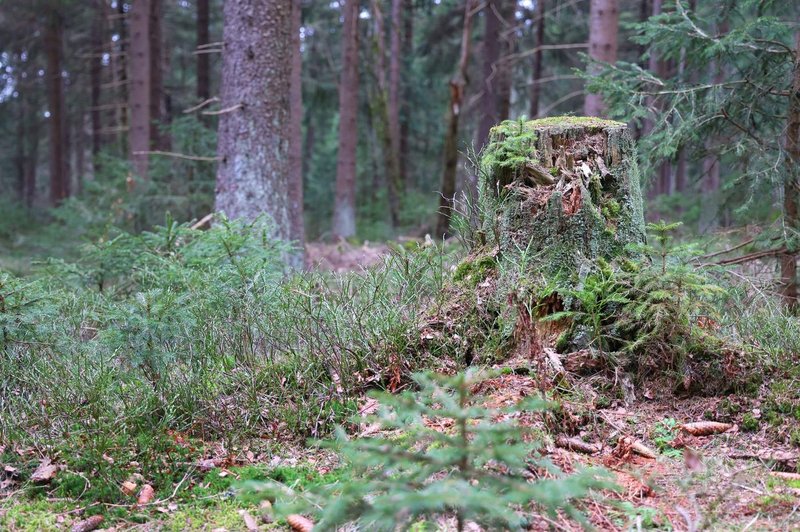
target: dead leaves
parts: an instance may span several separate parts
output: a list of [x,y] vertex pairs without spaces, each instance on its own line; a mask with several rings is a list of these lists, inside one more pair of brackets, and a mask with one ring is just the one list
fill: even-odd
[[51,481],[55,476],[59,468],[57,465],[53,464],[49,458],[44,458],[32,474],[30,480],[35,483],[46,483]]
[[146,505],[150,503],[153,498],[155,492],[153,487],[149,484],[145,484],[140,491],[137,500],[137,505]]
[[686,423],[680,426],[681,430],[693,436],[706,436],[725,432],[733,428],[735,426],[729,423],[725,423],[706,421],[701,422]]

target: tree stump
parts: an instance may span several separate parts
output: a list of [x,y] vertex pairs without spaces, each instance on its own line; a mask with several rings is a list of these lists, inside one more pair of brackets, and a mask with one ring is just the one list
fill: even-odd
[[622,254],[629,244],[643,243],[645,239],[642,197],[634,143],[625,124],[596,118],[554,117],[532,121],[507,121],[493,128],[487,149],[483,152],[480,165],[481,179],[480,202],[483,212],[483,229],[488,239],[498,246],[501,255],[526,253],[545,274],[562,276],[568,283],[576,281],[592,270],[599,258],[610,260]]

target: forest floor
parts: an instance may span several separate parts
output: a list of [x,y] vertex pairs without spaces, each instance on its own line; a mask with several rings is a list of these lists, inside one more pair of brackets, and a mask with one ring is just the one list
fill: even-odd
[[[597,394],[614,376],[581,377],[568,374],[569,391],[561,395],[565,422],[559,427],[549,426],[545,453],[566,473],[591,464],[611,471],[620,491],[603,493],[579,505],[597,530],[800,530],[800,477],[798,470],[800,435],[800,409],[795,408],[796,397],[786,397],[795,390],[800,371],[790,370],[763,383],[754,394],[680,398],[656,387],[633,390],[637,397],[602,399]],[[204,441],[177,433],[168,433],[168,445],[152,458],[161,462],[168,473],[180,459],[186,472],[172,490],[142,498],[136,463],[117,463],[105,454],[96,478],[82,476],[81,490],[67,490],[58,478],[76,478],[59,465],[45,472],[41,482],[21,482],[17,468],[0,463],[0,529],[7,530],[115,530],[286,530],[285,522],[274,522],[269,507],[237,496],[236,487],[247,480],[273,480],[296,489],[335,482],[343,473],[335,454],[269,433],[247,445],[232,446],[220,441]],[[516,359],[493,366],[499,375],[480,384],[487,405],[504,408],[539,392],[543,383],[529,371],[534,362]],[[308,257],[319,268],[335,272],[374,265],[388,249],[386,245],[356,245],[310,244]],[[129,471],[131,486],[117,486],[130,500],[124,504],[93,501],[93,485],[101,484],[108,467]],[[702,421],[730,423],[727,431],[707,436],[693,436],[680,431],[681,424]],[[580,525],[563,515],[555,519],[534,514],[532,530],[580,530]],[[18,456],[23,463],[29,457],[31,470],[40,469],[38,448],[0,447],[0,452]],[[560,429],[595,448],[589,453],[567,449],[559,443]],[[642,457],[630,444],[636,440],[655,454],[655,458]],[[358,438],[375,434],[355,425],[352,432]],[[361,398],[362,412],[367,411],[372,399]]]

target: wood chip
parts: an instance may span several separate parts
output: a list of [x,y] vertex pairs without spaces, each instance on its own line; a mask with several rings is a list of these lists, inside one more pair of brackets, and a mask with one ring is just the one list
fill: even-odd
[[71,532],[89,532],[94,530],[98,528],[102,523],[104,519],[103,515],[95,515],[86,519],[76,522],[71,528]]
[[728,423],[713,422],[709,421],[687,423],[680,426],[681,430],[694,436],[704,436],[721,433],[725,432],[733,428],[733,425]]
[[312,532],[314,525],[313,521],[301,515],[295,514],[291,514],[286,519],[291,528],[295,532]]
[[600,446],[588,443],[576,437],[571,438],[562,435],[556,438],[555,442],[556,446],[565,449],[586,454],[594,454],[600,451]]
[[37,483],[45,483],[51,481],[54,477],[58,469],[56,465],[53,464],[49,458],[44,458],[31,476],[30,481]]
[[125,495],[131,496],[134,494],[137,487],[137,483],[130,481],[126,481],[122,483],[121,488],[121,489]]
[[774,477],[786,480],[800,481],[800,474],[796,473],[784,472],[779,472],[773,471],[769,474]]

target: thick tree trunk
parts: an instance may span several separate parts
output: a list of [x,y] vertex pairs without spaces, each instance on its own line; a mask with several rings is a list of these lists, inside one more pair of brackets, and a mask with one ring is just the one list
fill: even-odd
[[504,0],[488,0],[484,10],[485,26],[483,44],[482,90],[479,103],[480,117],[476,137],[475,148],[479,151],[483,148],[488,139],[490,129],[499,122],[497,101],[498,97],[497,89],[499,78],[499,73],[497,69],[500,56],[500,40],[502,28],[501,14]]
[[358,0],[344,0],[344,24],[342,42],[342,62],[339,89],[339,138],[332,234],[338,238],[348,238],[355,235],[356,225],[355,220],[356,210],[355,206],[356,192],[356,151],[358,135],[357,126],[358,98],[358,26],[359,4]]
[[[590,5],[589,56],[594,60],[609,63],[617,62],[617,40],[619,15],[618,0],[591,0]],[[588,93],[585,98],[584,111],[587,116],[602,116],[605,112],[605,107],[600,94]]]
[[152,96],[151,79],[151,48],[150,27],[151,0],[136,0],[131,6],[128,13],[130,33],[129,56],[130,78],[129,95],[129,118],[130,128],[128,137],[130,154],[134,172],[141,178],[147,180],[149,160],[147,153],[151,148],[151,114],[152,110],[151,101]]
[[469,62],[474,0],[466,0],[462,31],[459,61],[455,72],[449,83],[450,93],[450,101],[447,112],[445,136],[443,149],[444,155],[444,161],[440,194],[440,200],[435,232],[436,238],[442,238],[449,234],[450,221],[453,211],[456,182],[456,175],[458,159],[458,143],[459,121],[463,105],[464,92],[467,82],[467,67]]
[[70,195],[67,154],[66,148],[65,113],[66,109],[62,73],[63,51],[62,22],[60,14],[56,12],[50,12],[44,32],[44,45],[47,62],[46,76],[47,80],[49,137],[50,179],[50,197],[52,205],[57,205]]
[[535,0],[535,38],[534,42],[535,50],[533,57],[530,93],[529,112],[530,119],[538,118],[540,103],[541,86],[540,82],[541,78],[543,53],[542,48],[544,43],[545,27],[545,0]]
[[102,146],[101,132],[102,128],[102,117],[100,109],[103,61],[102,57],[104,49],[105,27],[106,16],[104,0],[95,0],[95,21],[92,25],[90,32],[91,57],[90,62],[90,120],[92,133],[91,140],[94,171],[97,172],[97,158]]
[[[210,98],[210,56],[206,53],[198,53],[196,56],[196,93],[199,100],[204,101]],[[196,44],[199,51],[200,46],[209,44],[210,40],[210,33],[209,29],[210,21],[210,17],[209,0],[197,0],[196,39]]]
[[401,98],[401,73],[403,57],[401,49],[401,27],[404,17],[403,8],[405,0],[391,0],[391,19],[388,96],[388,114],[389,130],[391,141],[392,157],[397,160],[399,177],[402,186],[405,182],[405,176],[400,162],[401,154],[401,133],[400,120]]
[[296,243],[298,256],[296,261],[301,264],[305,264],[305,238],[303,200],[303,152],[302,131],[303,111],[302,88],[302,62],[300,32],[302,21],[302,9],[301,0],[292,0],[291,29],[291,49],[292,58],[290,88],[290,123],[289,156],[289,197],[291,205],[291,240]]
[[388,197],[390,219],[392,227],[397,227],[399,223],[400,204],[403,188],[399,162],[399,138],[395,141],[391,120],[391,110],[389,104],[390,93],[386,76],[385,59],[385,29],[383,16],[378,0],[371,1],[374,29],[373,33],[374,45],[374,57],[373,64],[377,88],[371,91],[370,104],[376,117],[384,162]]
[[[274,221],[273,236],[285,240],[291,240],[291,203],[289,195],[290,167],[290,100],[292,57],[287,51],[292,47],[291,22],[291,0],[227,0],[224,5],[224,47],[222,74],[221,103],[224,112],[220,116],[218,135],[218,164],[216,191],[216,209],[231,218],[255,219],[264,213]],[[294,255],[286,258],[293,267],[303,267]]]
[[[411,94],[409,88],[411,83],[401,83],[401,91],[403,95],[401,99],[400,142],[400,172],[404,183],[408,183],[411,174],[410,147],[409,139],[410,105],[409,103]],[[414,17],[414,4],[413,0],[404,0],[403,19],[402,52],[400,54],[404,61],[406,68],[412,64],[414,53],[413,37]]]
[[788,252],[782,256],[780,261],[782,286],[781,293],[785,304],[793,311],[798,310],[798,286],[797,271],[798,249],[798,234],[800,234],[800,217],[798,211],[798,204],[800,200],[800,31],[796,33],[795,54],[795,59],[792,88],[789,94],[789,100],[788,117],[785,141],[786,163],[783,197],[784,223],[788,241],[786,245]]
[[149,38],[150,42],[150,148],[162,150],[168,150],[170,144],[168,134],[162,132],[165,121],[166,113],[165,96],[163,84],[163,68],[164,64],[162,24],[163,14],[163,0],[150,0]]
[[117,146],[121,154],[126,152],[130,157],[130,148],[126,149],[126,135],[129,127],[128,114],[129,96],[130,92],[128,71],[129,61],[127,55],[130,51],[127,44],[129,35],[128,26],[128,15],[125,10],[126,2],[117,2],[116,23],[115,30],[119,36],[116,47],[112,46],[111,58],[113,85],[118,90],[117,101],[121,103],[115,109],[114,128],[117,132]]
[[497,116],[498,122],[508,119],[510,115],[511,95],[513,80],[513,64],[510,59],[516,45],[515,16],[517,5],[517,0],[503,0],[501,7],[501,24],[500,45],[501,51],[497,66]]

